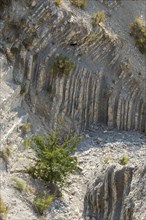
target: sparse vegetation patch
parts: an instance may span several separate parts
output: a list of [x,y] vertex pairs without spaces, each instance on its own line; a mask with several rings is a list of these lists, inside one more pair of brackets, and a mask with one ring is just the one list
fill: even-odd
[[7,164],[9,161],[9,157],[10,159],[11,153],[10,149],[7,145],[4,149],[0,150],[0,156]]
[[54,199],[54,197],[55,196],[51,195],[39,194],[41,195],[37,195],[34,199],[33,205],[34,205],[35,210],[41,215],[43,215],[43,213],[45,210],[46,209],[47,209]]
[[104,23],[105,21],[105,12],[103,11],[97,11],[97,13],[93,16],[92,21],[93,19],[93,25],[96,25],[100,23]]
[[25,133],[29,132],[30,128],[30,123],[27,122],[23,124],[21,128],[22,132]]
[[129,160],[128,156],[124,155],[120,158],[119,163],[122,165],[126,165],[127,164]]
[[74,63],[68,58],[61,55],[57,55],[53,63],[53,67],[52,68],[53,74],[56,74],[54,75],[59,74],[59,75],[62,74],[69,74],[69,73],[74,67]]
[[0,219],[2,219],[2,220],[6,218],[8,212],[8,208],[3,200],[1,196],[0,197]]
[[141,18],[136,18],[130,26],[130,35],[135,39],[136,45],[136,47],[137,45],[141,53],[145,53],[146,51],[146,26]]
[[12,180],[14,184],[15,188],[21,192],[25,189],[26,185],[24,181],[22,179],[15,177],[13,178],[12,179]]

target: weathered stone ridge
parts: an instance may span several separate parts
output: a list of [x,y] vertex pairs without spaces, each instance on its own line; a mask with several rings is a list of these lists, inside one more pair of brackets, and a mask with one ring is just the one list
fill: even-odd
[[[117,169],[116,170],[114,166],[110,166],[106,172],[104,178],[103,176],[96,179],[93,185],[88,188],[87,193],[85,197],[85,216],[90,219],[107,220],[133,220],[137,219],[135,215],[139,216],[141,220],[145,218],[145,202],[141,202],[141,207],[139,207],[139,211],[137,206],[139,206],[137,202],[135,203],[137,196],[142,200],[145,201],[144,193],[145,187],[146,170],[145,167],[142,169],[137,171],[133,168],[129,167],[125,167],[121,169]],[[137,180],[137,184],[136,187],[134,181],[135,176],[140,176]]]
[[[107,31],[105,27],[98,24],[95,30],[90,23],[90,17],[86,17],[83,11],[79,17],[74,9],[71,13],[70,8],[58,7],[50,1],[46,0],[44,1],[39,1],[28,13],[23,30],[16,45],[20,51],[20,57],[16,56],[14,72],[15,77],[21,73],[23,76],[23,83],[27,82],[28,90],[27,99],[34,113],[42,115],[49,123],[52,128],[59,117],[63,117],[68,127],[73,127],[79,130],[83,130],[98,122],[104,123],[112,127],[128,130],[133,129],[144,131],[146,130],[146,106],[145,81],[133,68],[129,60],[125,58],[121,52],[123,49],[120,41]],[[75,66],[69,75],[51,75],[52,63],[57,53],[68,57],[74,62]]]

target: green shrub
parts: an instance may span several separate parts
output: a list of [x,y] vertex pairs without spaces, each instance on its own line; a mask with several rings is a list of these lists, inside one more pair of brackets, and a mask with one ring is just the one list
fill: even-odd
[[54,196],[53,195],[49,195],[39,194],[41,195],[37,195],[34,199],[34,200],[33,204],[35,209],[39,214],[43,215],[43,213],[51,204],[54,199]]
[[25,144],[27,143],[34,151],[36,156],[34,159],[35,164],[30,167],[29,166],[28,172],[35,178],[41,179],[50,182],[51,184],[62,183],[63,183],[67,174],[72,172],[76,169],[77,165],[77,159],[76,157],[72,155],[77,145],[80,140],[80,136],[75,136],[72,132],[68,133],[64,138],[63,136],[62,138],[60,129],[57,129],[57,130],[47,133],[44,134],[44,136],[35,135],[29,138],[25,138]]
[[74,63],[68,58],[61,55],[57,55],[53,63],[53,68],[52,66],[53,74],[57,75],[55,74],[69,74],[69,73],[74,67]]
[[7,215],[8,211],[8,208],[1,197],[0,195],[0,219],[5,219]]
[[103,11],[99,11],[93,16],[92,20],[93,18],[93,25],[96,25],[100,23],[104,23],[105,21],[105,12]]
[[87,2],[87,0],[70,0],[70,2],[74,5],[79,8],[84,8],[86,6]]
[[145,53],[146,51],[146,26],[142,20],[141,18],[136,18],[130,26],[130,34],[135,40],[136,44],[138,47],[141,53]]
[[128,156],[124,155],[120,158],[119,163],[122,165],[126,165],[127,164],[129,160]]

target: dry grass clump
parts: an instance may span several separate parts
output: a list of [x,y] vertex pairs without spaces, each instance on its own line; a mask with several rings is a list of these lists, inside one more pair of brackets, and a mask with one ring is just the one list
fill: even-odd
[[93,19],[93,25],[96,25],[100,23],[104,23],[105,21],[105,12],[103,11],[97,11],[97,13],[93,16],[92,21]]
[[12,177],[13,184],[14,182],[14,187],[19,191],[21,192],[25,190],[26,186],[25,182],[21,179],[16,177],[14,177],[13,179]]
[[87,2],[87,0],[70,0],[70,2],[74,5],[79,8],[84,8],[86,6]]
[[2,220],[6,219],[6,217],[8,213],[8,208],[4,202],[1,196],[0,197],[0,219]]
[[136,47],[137,45],[141,53],[145,53],[146,51],[146,26],[141,18],[136,18],[130,26],[130,35],[135,39],[136,45]]

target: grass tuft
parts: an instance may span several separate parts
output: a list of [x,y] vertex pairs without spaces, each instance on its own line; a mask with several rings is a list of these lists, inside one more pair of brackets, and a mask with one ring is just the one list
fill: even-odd
[[12,180],[16,189],[21,192],[25,190],[26,186],[25,182],[21,179],[17,177],[13,177],[15,178],[12,178]]
[[128,156],[124,155],[120,158],[119,163],[122,165],[126,165],[127,164],[129,160]]
[[1,220],[5,219],[8,213],[8,208],[4,202],[1,196],[0,197],[0,219],[3,219]]
[[49,195],[39,194],[41,195],[37,195],[34,199],[34,203],[33,204],[35,209],[38,213],[42,215],[44,212],[51,204],[54,199],[54,196],[53,195]]
[[97,11],[97,13],[93,16],[92,21],[93,19],[93,25],[98,25],[100,23],[104,23],[105,21],[105,12],[103,11]]

